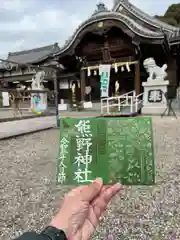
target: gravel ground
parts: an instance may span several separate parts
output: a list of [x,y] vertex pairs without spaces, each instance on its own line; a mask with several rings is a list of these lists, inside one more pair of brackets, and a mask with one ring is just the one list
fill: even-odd
[[[123,239],[140,240],[138,239],[157,240],[180,239],[180,207],[180,177],[179,173],[180,169],[180,122],[171,118],[163,118],[153,117],[154,133],[154,139],[157,170],[156,186],[150,187],[128,187],[112,201],[95,234],[94,239]],[[59,132],[55,129],[0,142],[0,151],[1,155],[0,164],[0,239],[5,240],[9,240],[25,231],[33,229],[39,231],[49,222],[52,216],[56,211],[61,199],[69,187],[55,186],[55,169],[58,139]]]

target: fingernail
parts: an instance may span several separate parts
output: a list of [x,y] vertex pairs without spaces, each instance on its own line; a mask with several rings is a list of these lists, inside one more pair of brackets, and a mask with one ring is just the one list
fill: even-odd
[[118,190],[123,189],[123,187],[120,183],[116,183],[115,185]]
[[103,179],[101,178],[96,178],[94,182],[99,184],[103,184]]

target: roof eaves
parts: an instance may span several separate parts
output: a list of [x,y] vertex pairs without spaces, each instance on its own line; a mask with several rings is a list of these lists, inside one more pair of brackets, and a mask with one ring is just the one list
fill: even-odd
[[13,52],[9,52],[8,54],[9,58],[11,56],[15,56],[19,55],[26,54],[33,52],[40,52],[47,49],[52,50],[50,49],[54,50],[52,49],[58,46],[58,43],[54,43],[56,44],[53,44],[41,47],[30,49],[21,51]]
[[81,31],[89,25],[99,21],[109,20],[108,19],[118,20],[125,24],[130,29],[137,34],[142,37],[146,37],[154,39],[163,39],[164,37],[164,33],[163,35],[162,31],[156,32],[146,28],[142,26],[129,17],[118,12],[101,12],[90,18],[81,24],[71,37],[65,43],[63,47],[59,49],[61,50],[53,55],[56,56],[64,52],[69,48],[76,38],[80,31]]
[[[27,62],[24,63],[27,64],[36,64],[45,60],[53,56],[53,54],[60,50],[59,45],[58,47],[58,43],[54,43],[53,45],[50,45],[42,47],[32,49],[16,52],[13,53],[13,52],[8,53],[7,61],[10,57],[15,56],[19,56],[19,55],[31,53],[32,51],[37,52],[44,51],[42,50],[49,49],[50,51],[50,52],[44,56],[35,60]],[[22,62],[21,64],[23,65]]]
[[121,4],[128,12],[129,12],[143,21],[153,26],[158,28],[162,28],[168,31],[172,32],[177,30],[179,28],[170,25],[161,21],[157,19],[156,19],[148,14],[144,12],[132,4],[127,0],[120,0],[117,4],[113,10],[113,11],[117,11]]

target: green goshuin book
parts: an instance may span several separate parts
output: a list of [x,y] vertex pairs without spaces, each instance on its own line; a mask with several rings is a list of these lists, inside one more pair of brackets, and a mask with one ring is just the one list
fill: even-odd
[[132,118],[62,118],[60,121],[60,136],[59,151],[57,169],[57,184],[72,185],[79,185],[88,184],[94,180],[97,176],[103,178],[104,184],[110,184],[116,182],[120,182],[125,185],[153,185],[155,182],[155,172],[153,146],[153,142],[152,121],[150,117],[134,117]]

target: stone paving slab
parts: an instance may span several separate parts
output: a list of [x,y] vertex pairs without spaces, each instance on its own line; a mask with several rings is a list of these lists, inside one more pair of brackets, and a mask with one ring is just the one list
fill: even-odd
[[[19,112],[15,113],[12,109],[0,109],[0,121],[2,121],[6,119],[13,119],[13,117],[15,121],[16,119],[14,118],[21,118],[21,116],[23,120],[24,117],[29,117],[31,118],[32,116],[35,117],[40,115],[37,115],[37,113],[32,112],[26,109],[21,109],[22,116]],[[55,114],[55,109],[50,109],[43,114]]]
[[[51,128],[56,127],[56,116],[46,116],[48,117],[38,118],[28,119],[11,121],[9,122],[0,122],[0,139],[4,139],[13,137],[26,134],[35,132],[48,129]],[[95,117],[100,116],[100,112],[60,112],[58,117]],[[179,114],[177,114],[178,118],[178,119],[173,118],[175,117],[166,117],[162,118],[158,116],[152,118],[158,120],[156,121],[168,122],[172,122],[172,120],[176,120],[179,121]]]
[[13,117],[9,118],[0,118],[0,123],[5,122],[15,121],[20,120],[31,119],[35,118],[39,118],[51,116],[55,116],[55,114],[49,113],[44,113],[40,115],[36,115],[24,116],[25,115],[20,116],[16,116],[12,118]]
[[96,117],[101,115],[100,110],[99,112],[97,111],[78,111],[80,112],[76,111],[63,111],[59,112],[59,117],[73,117],[71,118],[75,117],[73,118],[86,117]]
[[[44,130],[55,127],[56,125],[56,116],[49,116],[47,117],[38,118],[28,119],[18,120],[6,122],[0,122],[0,138],[1,140],[4,139],[18,136],[39,131]],[[62,112],[58,115],[60,115],[60,117],[95,117],[99,115],[99,113],[97,112]]]
[[[0,110],[0,119],[10,118],[19,117],[21,116],[19,113],[15,115],[13,112],[13,110],[8,110],[10,109],[6,110],[6,109],[4,110]],[[31,112],[30,112],[26,110],[20,110],[22,111],[22,115],[23,117],[26,116],[32,116],[36,114]]]
[[33,119],[19,120],[15,121],[7,122],[0,123],[0,140],[13,137],[30,133],[34,132],[48,129],[52,128],[56,126],[56,120],[55,116],[51,116],[49,117],[37,118]]
[[[3,121],[10,119],[16,118],[25,118],[23,117],[29,118],[27,117],[31,118],[32,116],[34,117],[38,117],[40,116],[35,113],[30,112],[27,110],[22,110],[22,115],[18,114],[14,115],[13,110],[11,109],[3,109],[5,110],[0,110],[0,122]],[[81,111],[79,112],[73,111],[59,111],[59,116],[66,117],[73,117],[86,116],[88,117],[100,115],[100,110],[89,110],[85,111]],[[44,114],[54,114],[54,116],[56,112],[54,108],[50,109]],[[13,119],[15,120],[17,119]]]

